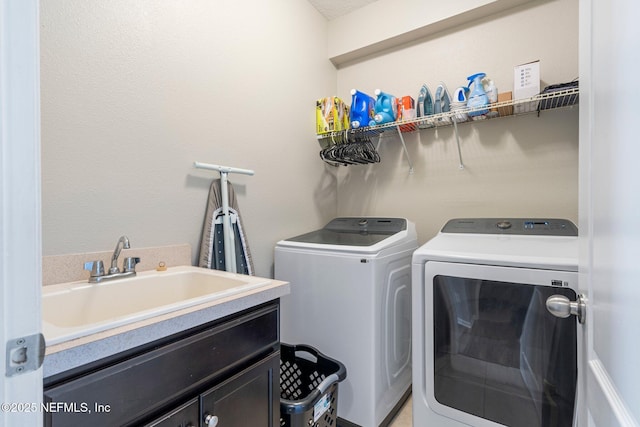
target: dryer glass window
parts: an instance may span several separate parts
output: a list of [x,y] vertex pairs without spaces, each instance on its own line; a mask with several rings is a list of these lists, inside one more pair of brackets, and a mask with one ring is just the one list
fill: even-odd
[[436,400],[444,405],[502,424],[515,427],[547,427],[572,425],[577,377],[577,333],[575,316],[563,319],[551,315],[544,304],[549,296],[559,293],[574,301],[577,295],[571,289],[444,276],[435,276],[434,281],[434,392]]

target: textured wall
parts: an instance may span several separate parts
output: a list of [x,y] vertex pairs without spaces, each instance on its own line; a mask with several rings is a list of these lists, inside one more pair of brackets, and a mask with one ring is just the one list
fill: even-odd
[[348,100],[351,87],[372,93],[377,87],[398,95],[416,95],[422,82],[434,87],[442,79],[452,92],[472,72],[484,71],[494,78],[501,92],[512,88],[512,65],[541,59],[543,85],[572,79],[577,76],[577,0],[534,1],[487,18],[468,23],[343,66],[337,73],[327,58],[327,23],[309,3],[282,0],[216,3],[205,1],[46,0],[41,2],[43,245],[45,255],[111,250],[120,234],[128,234],[134,248],[190,243],[196,259],[209,184],[216,174],[192,169],[193,160],[255,169],[255,177],[232,176],[259,275],[271,275],[272,249],[277,240],[316,228],[335,215],[403,215],[417,222],[421,242],[432,236],[446,219],[456,216],[559,216],[577,220],[577,109],[460,126],[465,170],[459,171],[453,129],[425,130],[405,138],[416,170],[411,176],[397,137],[385,138],[381,146],[382,164],[335,169],[318,161],[312,109],[316,98],[336,94]]
[[[578,211],[578,106],[570,110],[543,112],[539,118],[534,115],[504,118],[459,126],[462,155],[466,169],[459,170],[455,136],[452,127],[419,131],[404,137],[416,171],[411,176],[398,136],[385,137],[380,148],[382,164],[341,168],[339,175],[339,214],[405,216],[416,222],[420,241],[424,242],[434,235],[448,218],[482,216],[500,217],[513,216],[566,217],[577,223]],[[578,76],[578,0],[554,0],[528,3],[493,16],[446,30],[391,51],[383,52],[338,69],[338,95],[349,98],[349,91],[354,87],[372,95],[377,87],[396,96],[410,95],[416,98],[421,84],[426,83],[434,93],[439,81],[444,81],[452,93],[459,86],[466,84],[466,77],[477,72],[485,72],[494,80],[500,92],[513,90],[513,66],[535,60],[541,60],[541,85],[570,81]]]
[[335,91],[337,75],[326,54],[326,21],[309,3],[284,0],[232,2],[148,0],[43,0],[41,4],[43,239],[44,255],[111,250],[122,233],[128,235],[133,248],[190,243],[196,260],[209,185],[217,173],[194,170],[193,160],[255,170],[255,177],[232,176],[258,274],[271,275],[272,249],[277,240],[318,227],[336,214],[336,180],[318,159],[313,110],[316,98]]

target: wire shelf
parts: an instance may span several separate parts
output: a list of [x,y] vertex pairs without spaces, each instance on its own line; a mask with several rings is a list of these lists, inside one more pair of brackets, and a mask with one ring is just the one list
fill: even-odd
[[[350,140],[354,137],[361,136],[372,138],[390,130],[404,133],[437,127],[479,121],[489,119],[536,113],[544,110],[570,107],[578,103],[579,87],[549,93],[541,94],[528,98],[498,102],[485,106],[473,108],[465,108],[402,121],[396,121],[384,124],[353,129],[317,134],[317,138],[322,146],[346,140]],[[488,109],[490,110],[488,114],[473,117],[469,113],[479,112]]]

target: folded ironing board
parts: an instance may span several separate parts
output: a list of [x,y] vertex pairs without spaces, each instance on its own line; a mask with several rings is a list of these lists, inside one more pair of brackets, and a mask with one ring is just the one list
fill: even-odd
[[[199,257],[199,266],[212,269],[226,270],[223,224],[223,206],[221,186],[221,179],[212,181],[210,188],[202,234]],[[231,183],[227,183],[228,187],[229,209],[231,227],[230,242],[232,246],[232,252],[235,256],[236,272],[243,274],[254,275],[254,269],[249,247],[243,227],[236,197]]]

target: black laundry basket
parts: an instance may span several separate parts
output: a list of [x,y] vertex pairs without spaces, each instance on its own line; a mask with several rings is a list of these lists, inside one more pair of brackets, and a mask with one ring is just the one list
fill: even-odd
[[338,383],[346,378],[346,369],[342,363],[323,354],[313,347],[306,345],[289,345],[281,342],[280,379],[280,427],[337,427]]

